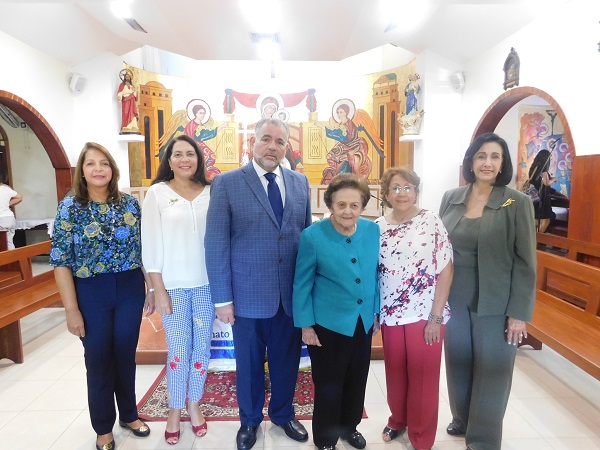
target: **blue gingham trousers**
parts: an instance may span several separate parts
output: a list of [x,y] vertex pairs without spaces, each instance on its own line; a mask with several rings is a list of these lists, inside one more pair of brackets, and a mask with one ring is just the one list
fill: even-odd
[[172,301],[172,315],[162,315],[162,319],[165,330],[168,350],[167,371],[167,383],[169,394],[169,407],[177,409],[185,408],[187,398],[193,402],[198,402],[202,397],[210,359],[210,344],[215,313],[215,307],[211,300],[209,285],[199,286],[201,287],[166,289]]

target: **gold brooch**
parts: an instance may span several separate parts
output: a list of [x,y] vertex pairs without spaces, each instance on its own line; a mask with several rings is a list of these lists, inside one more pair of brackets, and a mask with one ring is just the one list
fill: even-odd
[[510,198],[506,200],[501,206],[501,207],[505,207],[510,205],[516,201],[512,198]]

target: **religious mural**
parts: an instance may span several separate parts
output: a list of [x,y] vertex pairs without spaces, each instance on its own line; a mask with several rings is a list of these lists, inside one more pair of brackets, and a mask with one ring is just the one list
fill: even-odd
[[520,106],[519,111],[519,137],[517,157],[518,161],[517,178],[517,188],[521,187],[524,181],[528,179],[529,169],[535,157],[540,150],[547,150],[551,153],[548,171],[551,176],[558,179],[550,186],[565,196],[570,197],[571,188],[572,154],[568,144],[570,137],[564,135],[564,130],[562,124],[555,111],[548,106]]
[[[317,90],[311,87],[293,92],[273,92],[249,93],[227,88],[220,91],[225,93],[222,104],[215,103],[215,91],[208,92],[200,90],[191,96],[185,91],[170,86],[182,84],[173,81],[174,77],[160,75],[129,66],[125,69],[130,79],[139,80],[139,88],[132,85],[129,89],[139,93],[139,131],[145,138],[143,143],[130,143],[130,177],[132,186],[148,186],[155,175],[161,157],[170,139],[184,133],[197,141],[205,156],[207,176],[211,179],[218,174],[247,164],[252,157],[250,141],[256,122],[262,118],[273,117],[286,122],[290,130],[290,136],[283,166],[306,174],[311,184],[327,184],[337,173],[353,173],[366,178],[372,184],[377,184],[385,168],[400,163],[398,139],[403,132],[397,121],[403,109],[414,107],[409,102],[414,96],[398,95],[398,78],[408,79],[414,71],[412,63],[397,70],[357,77],[357,93],[369,88],[368,94],[336,99],[325,105],[317,103]],[[357,97],[363,102],[356,105]]]

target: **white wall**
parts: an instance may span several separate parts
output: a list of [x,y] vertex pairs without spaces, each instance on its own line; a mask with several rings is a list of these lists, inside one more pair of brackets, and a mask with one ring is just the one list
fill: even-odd
[[467,143],[481,116],[497,97],[504,92],[502,85],[504,79],[503,64],[513,46],[520,57],[520,86],[532,86],[540,89],[552,96],[562,108],[570,125],[577,155],[600,154],[597,132],[600,115],[597,104],[600,98],[600,55],[598,48],[600,29],[598,22],[600,15],[600,1],[572,0],[562,5],[549,9],[535,22],[525,27],[481,56],[465,64],[466,84],[463,97],[465,116],[465,124],[462,141]]
[[13,188],[23,196],[23,201],[15,207],[16,219],[33,219],[52,218],[56,215],[57,198],[55,173],[47,153],[39,140],[29,127],[25,128],[13,128],[2,123],[8,138],[13,181]]
[[17,40],[0,31],[0,51],[3,63],[0,72],[0,89],[10,92],[22,98],[35,108],[47,121],[58,137],[66,150],[70,148],[73,123],[73,97],[68,85],[68,66]]
[[417,56],[417,72],[420,76],[422,94],[420,98],[422,104],[417,107],[425,111],[421,131],[423,140],[414,142],[414,170],[421,178],[421,185],[419,203],[421,207],[437,212],[444,192],[439,186],[458,186],[459,174],[459,168],[465,148],[460,139],[462,128],[464,126],[461,95],[453,90],[448,80],[448,76],[461,68],[457,63],[442,57],[431,51],[424,51]]

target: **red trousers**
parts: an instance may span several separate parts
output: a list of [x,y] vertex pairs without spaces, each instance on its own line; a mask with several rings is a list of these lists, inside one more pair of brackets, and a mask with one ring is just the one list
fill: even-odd
[[384,353],[387,391],[387,400],[391,413],[387,427],[398,430],[408,427],[408,436],[411,443],[417,449],[431,448],[434,444],[438,419],[439,399],[439,387],[441,356],[444,328],[442,324],[440,342],[430,346],[426,344],[424,337],[424,331],[427,321],[422,321],[405,325],[393,326],[383,325],[381,328]]

